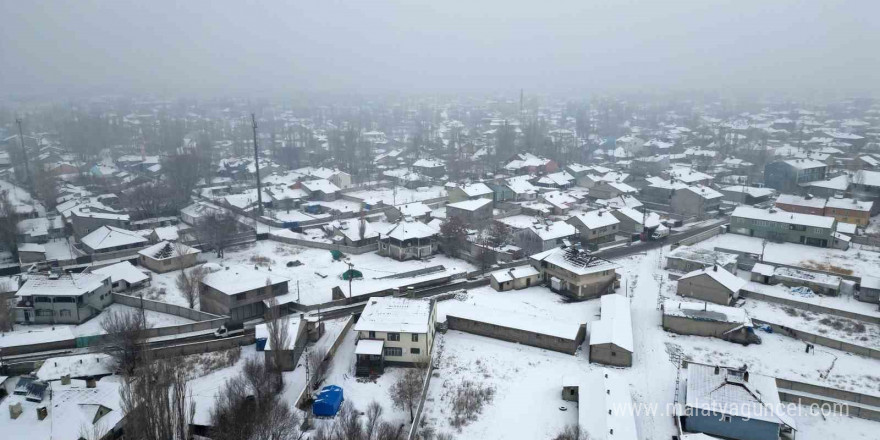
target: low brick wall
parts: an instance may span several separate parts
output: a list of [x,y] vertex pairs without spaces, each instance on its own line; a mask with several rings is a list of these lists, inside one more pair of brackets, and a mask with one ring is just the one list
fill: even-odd
[[566,339],[550,335],[502,326],[487,322],[479,321],[447,314],[447,324],[449,329],[470,333],[492,338],[569,354],[574,354],[585,338],[586,331],[584,326],[582,325],[576,339]]

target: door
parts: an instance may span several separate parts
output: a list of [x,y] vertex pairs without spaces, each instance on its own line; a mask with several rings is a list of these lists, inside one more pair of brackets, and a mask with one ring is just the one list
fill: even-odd
[[31,320],[30,315],[30,311],[28,310],[24,310],[24,317],[25,323],[30,323]]

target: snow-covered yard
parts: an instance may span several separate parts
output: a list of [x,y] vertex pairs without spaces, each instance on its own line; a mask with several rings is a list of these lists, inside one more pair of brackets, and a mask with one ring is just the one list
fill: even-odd
[[[101,314],[79,325],[16,325],[13,332],[0,334],[0,347],[23,345],[70,339],[78,337],[104,334],[101,324],[105,316],[116,311],[125,312],[136,312],[140,313],[140,309],[120,304],[112,304],[103,310]],[[148,325],[152,328],[175,326],[195,322],[186,318],[154,311],[144,310],[145,315]]]
[[[602,367],[588,362],[583,348],[576,357],[454,331],[449,331],[437,339],[434,364],[439,366],[431,382],[425,416],[428,424],[441,432],[452,432],[456,439],[531,439],[550,438],[564,426],[577,421],[577,404],[561,400],[562,382],[567,375],[580,374]],[[618,259],[623,277],[621,284],[631,291],[631,308],[635,349],[633,367],[616,370],[629,382],[634,404],[663,407],[673,402],[677,357],[695,362],[733,366],[747,365],[755,373],[830,386],[875,395],[880,394],[880,377],[875,373],[878,361],[819,346],[813,353],[805,353],[803,342],[778,334],[761,333],[763,344],[745,347],[714,338],[674,335],[662,330],[657,296],[670,297],[675,295],[675,283],[666,281],[659,250],[653,250],[643,254]],[[586,321],[597,319],[598,301],[567,303],[543,288],[531,288],[520,291],[496,292],[486,289],[476,289],[454,299],[438,303],[438,315],[442,321],[447,303],[464,302],[497,310]],[[466,425],[458,433],[449,423],[450,412],[448,398],[450,387],[465,378],[495,387],[495,397],[483,410],[477,420]],[[880,424],[866,420],[835,416],[824,420],[819,416],[800,416],[798,438],[825,438],[841,432],[851,432],[853,438],[872,438]],[[672,417],[664,413],[636,416],[639,438],[654,439],[670,438],[675,432]],[[766,303],[759,303],[755,308],[766,309]]]
[[744,307],[752,318],[785,326],[790,328],[804,331],[829,338],[875,349],[880,348],[880,326],[873,324],[821,313],[817,313],[772,303],[749,299],[745,303]]
[[347,193],[346,195],[370,202],[380,201],[387,205],[398,205],[438,198],[447,196],[446,189],[442,186],[437,186],[423,187],[412,189],[398,186],[396,189],[392,188],[379,188],[368,190],[364,190]]
[[[225,251],[225,258],[219,259],[211,252],[204,253],[202,259],[224,265],[235,265],[256,266],[273,274],[289,278],[289,293],[277,299],[282,303],[289,301],[307,304],[316,304],[331,301],[333,287],[339,286],[345,294],[349,294],[349,282],[341,279],[341,275],[350,268],[344,261],[334,261],[329,250],[309,248],[267,240]],[[425,260],[397,261],[372,252],[359,255],[346,255],[346,260],[352,263],[354,269],[363,273],[364,279],[354,280],[351,287],[353,296],[428,279],[477,269],[472,265],[462,260],[454,259],[439,254]],[[157,289],[165,288],[166,294],[160,300],[174,304],[186,306],[186,302],[175,285],[178,271],[153,275],[152,286]],[[437,265],[443,265],[447,271],[423,277],[381,280],[377,278]],[[302,264],[288,268],[288,263],[298,262]]]

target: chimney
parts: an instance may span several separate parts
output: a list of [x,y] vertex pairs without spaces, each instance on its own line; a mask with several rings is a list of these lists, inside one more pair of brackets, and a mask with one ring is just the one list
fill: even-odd
[[718,268],[717,264],[714,264],[713,267],[713,271],[716,272],[718,271]]
[[61,384],[64,385],[70,385],[71,381],[70,375],[69,374],[67,375],[62,376],[61,380]]
[[715,375],[719,375],[720,373],[720,367],[716,365],[714,368],[714,373]]
[[10,419],[17,419],[22,413],[22,409],[21,404],[22,403],[18,402],[17,403],[9,405],[9,409]]
[[48,416],[48,412],[47,407],[44,406],[36,408],[38,420],[42,421],[43,420]]
[[86,381],[86,387],[89,388],[96,388],[96,380],[93,378],[88,378]]
[[749,378],[749,372],[747,371],[745,371],[743,375],[743,380],[744,382],[748,382]]

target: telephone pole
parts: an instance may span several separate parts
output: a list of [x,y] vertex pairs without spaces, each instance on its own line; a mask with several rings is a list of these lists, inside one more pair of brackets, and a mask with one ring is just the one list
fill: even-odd
[[22,121],[21,118],[16,118],[16,123],[18,127],[19,133],[19,137],[20,145],[23,155],[25,175],[26,182],[29,189],[31,188],[31,181],[27,153],[23,139]]
[[252,113],[253,142],[254,149],[255,167],[257,187],[258,214],[261,216],[264,214],[263,209],[261,187],[261,183],[259,167],[259,153],[257,139],[257,124],[255,120],[255,114]]

